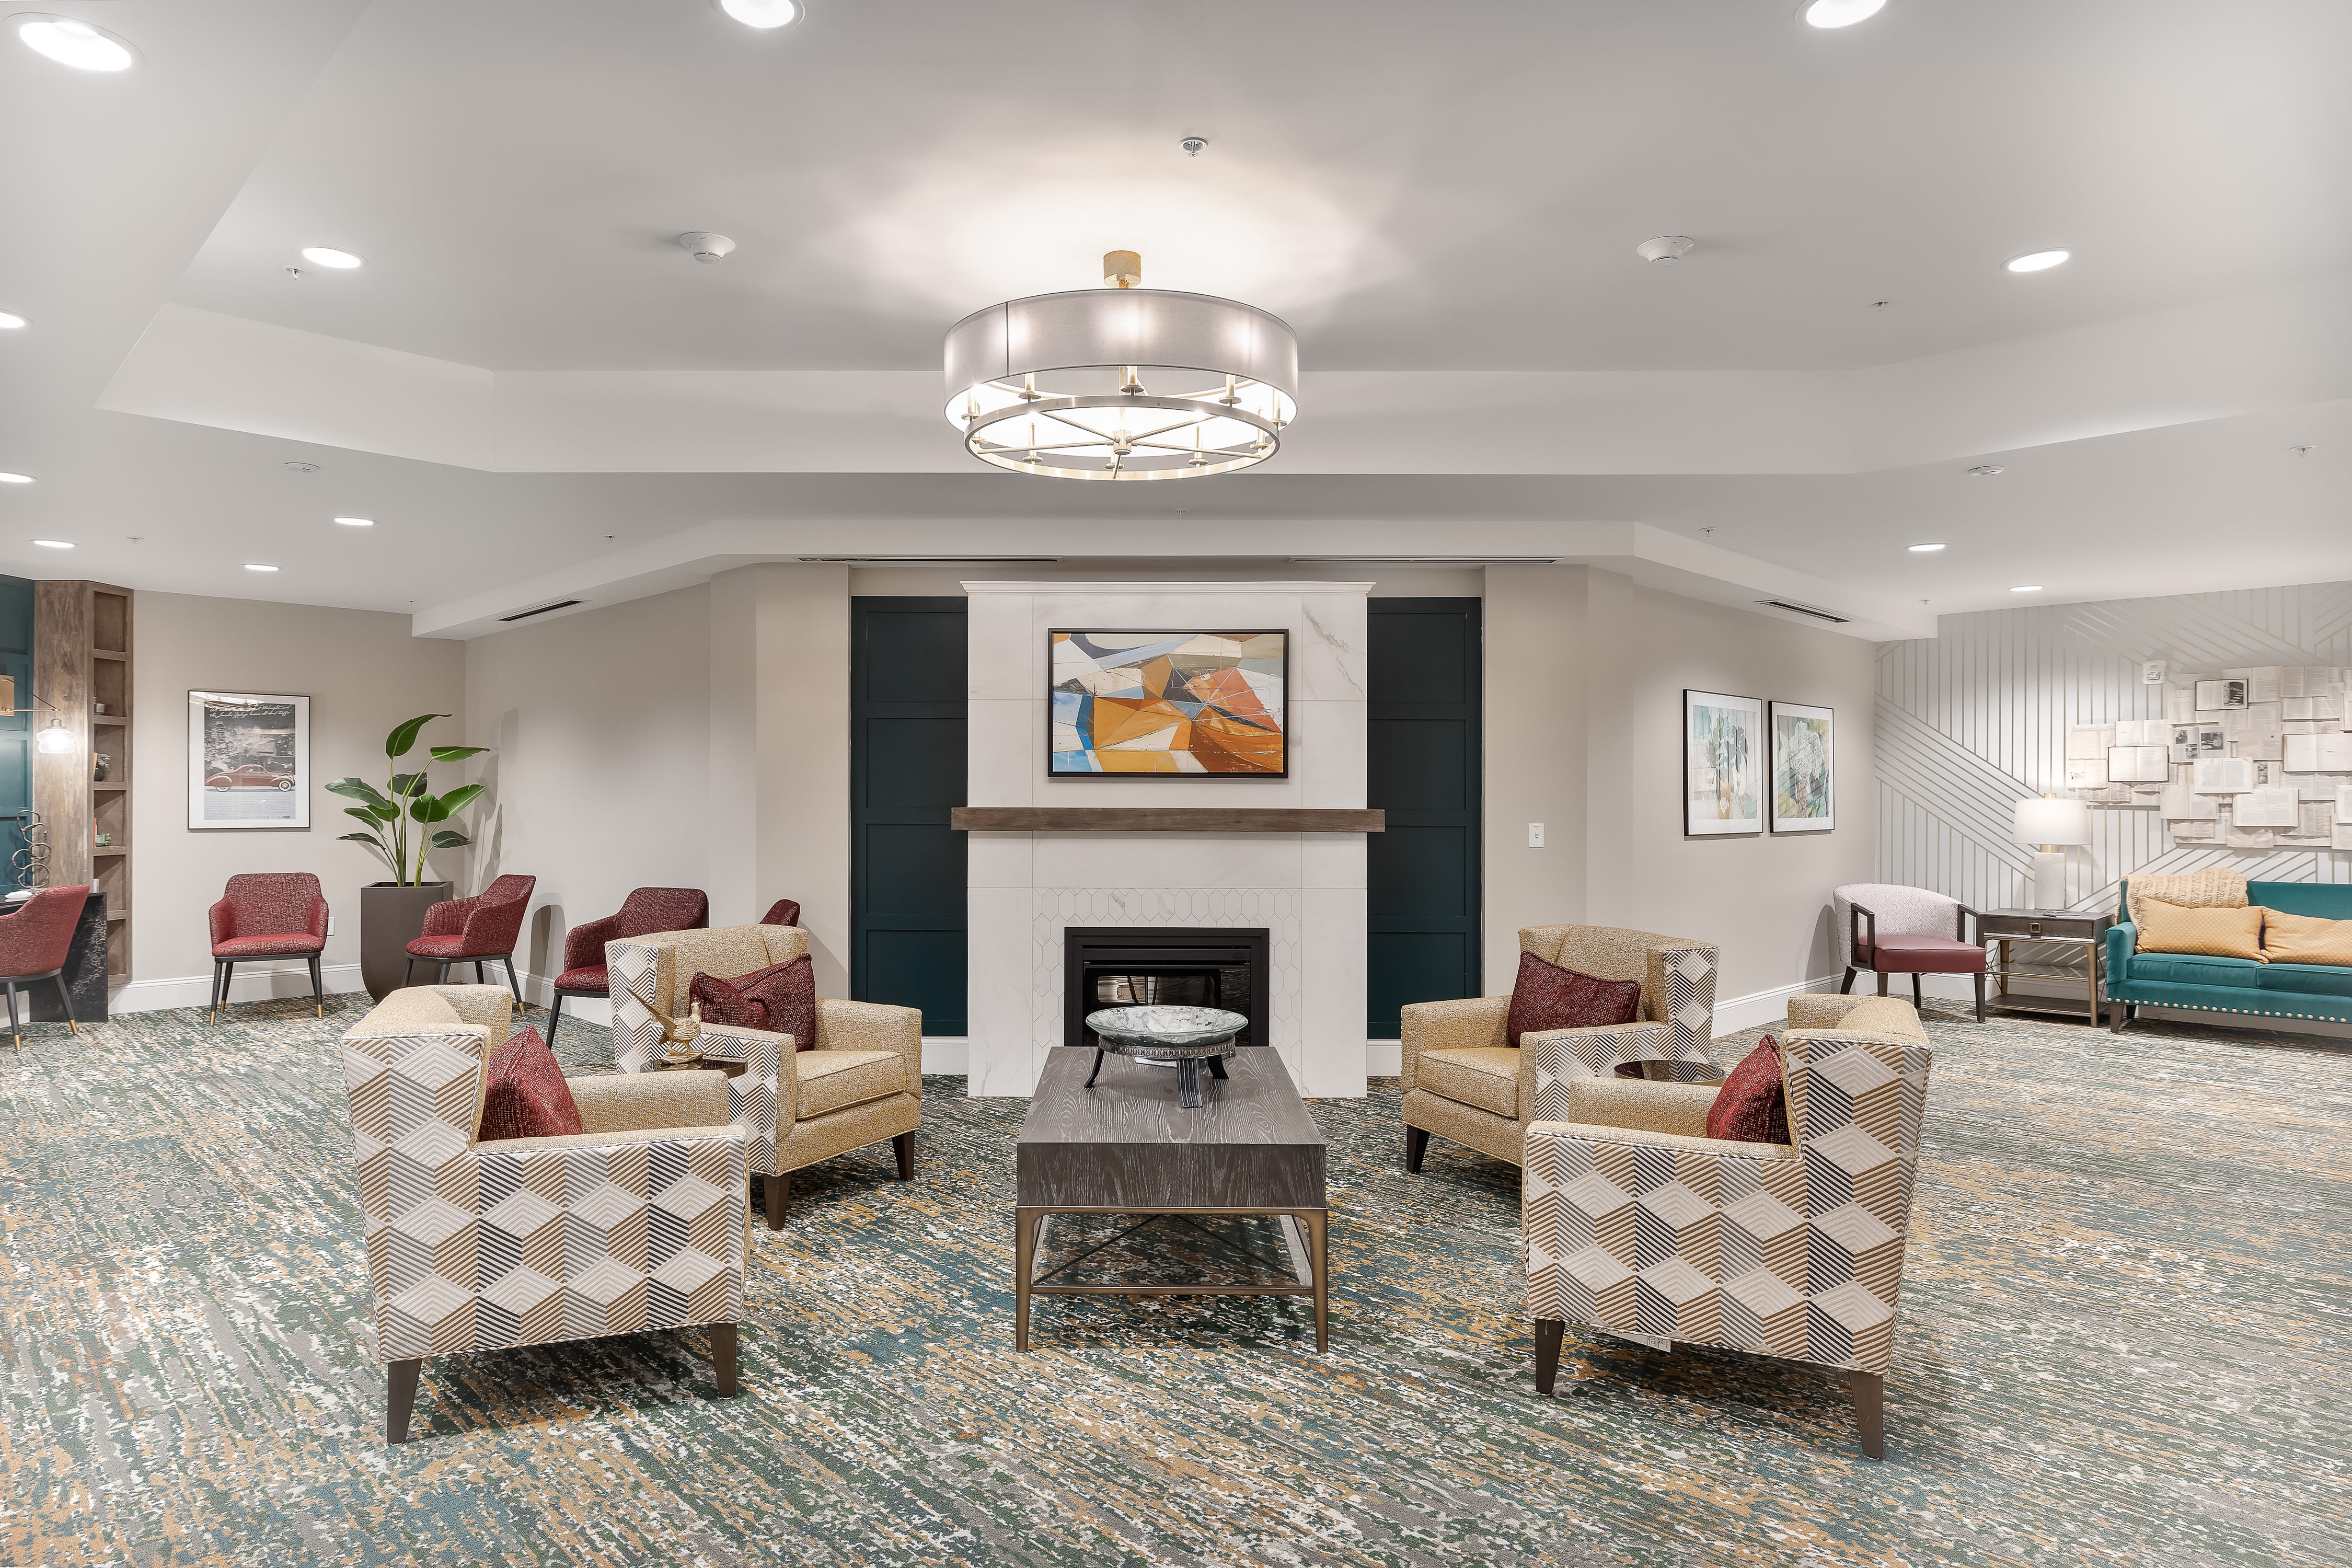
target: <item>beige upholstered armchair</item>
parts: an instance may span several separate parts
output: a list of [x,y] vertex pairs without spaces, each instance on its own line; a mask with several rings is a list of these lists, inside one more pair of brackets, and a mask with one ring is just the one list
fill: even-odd
[[[705,1024],[695,1044],[707,1064],[742,1064],[729,1080],[733,1121],[747,1133],[751,1171],[762,1177],[763,1207],[770,1228],[781,1227],[787,1208],[790,1172],[886,1139],[893,1140],[900,1181],[912,1177],[914,1136],[920,1121],[921,1013],[908,1007],[818,998],[814,1047],[803,1052],[789,1036],[744,1027]],[[682,1021],[689,1012],[689,987],[698,972],[729,979],[795,959],[807,952],[807,932],[797,927],[746,925],[643,935],[606,943],[614,1056],[621,1071],[640,1074],[662,1059],[667,1047],[658,1014]]]
[[585,1131],[576,1135],[478,1142],[488,1057],[506,1041],[512,998],[502,985],[432,985],[394,991],[342,1037],[341,1053],[353,1131],[379,1358],[388,1370],[387,1441],[404,1442],[423,1357],[707,1325],[721,1396],[736,1392],[736,1331],[744,1295],[748,1175],[745,1136],[729,1122],[724,1079],[717,1071],[568,1079]]
[[1642,983],[1638,1021],[1607,1027],[1530,1032],[1516,1048],[1507,1040],[1508,995],[1407,1005],[1402,1016],[1403,1110],[1407,1170],[1419,1172],[1429,1136],[1434,1133],[1518,1164],[1528,1124],[1564,1114],[1567,1086],[1572,1079],[1613,1073],[1620,1064],[1641,1063],[1646,1076],[1685,1081],[1713,1081],[1721,1078],[1709,1055],[1719,949],[1712,943],[1612,928],[1556,924],[1520,930],[1520,950],[1552,963],[1603,979]]
[[1553,1389],[1565,1325],[1582,1324],[1659,1341],[1716,1345],[1849,1371],[1864,1452],[1883,1458],[1883,1396],[1902,1278],[1931,1053],[1914,1007],[1901,999],[1814,995],[1791,998],[1780,1045],[1791,1144],[1735,1142],[1704,1136],[1713,1087],[1599,1078],[1572,1081],[1559,1113],[1528,1129],[1522,1205],[1528,1310],[1536,1325],[1538,1388]]

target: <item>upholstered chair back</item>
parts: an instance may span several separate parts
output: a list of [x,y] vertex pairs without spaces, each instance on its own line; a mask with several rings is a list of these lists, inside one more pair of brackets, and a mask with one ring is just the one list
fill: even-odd
[[1855,961],[1851,946],[1853,905],[1860,904],[1873,911],[1878,936],[1916,935],[1957,939],[1959,934],[1959,901],[1932,890],[1897,884],[1852,884],[1837,887],[1833,895],[1837,929],[1847,963]]
[[1714,943],[1619,928],[1561,924],[1520,929],[1520,949],[1549,963],[1602,979],[1637,982],[1643,986],[1640,1021],[1667,1024],[1671,1037],[1667,1060],[1706,1063],[1712,1029],[1719,948]]
[[87,884],[39,889],[11,915],[0,919],[0,974],[17,976],[43,974],[63,967],[90,889]]
[[708,924],[708,896],[702,889],[677,888],[647,887],[632,889],[619,910],[614,936],[625,938],[652,932],[704,929]]
[[240,873],[228,878],[222,899],[211,908],[211,934],[214,943],[247,937],[308,933],[312,930],[314,910],[324,901],[320,879],[310,872]]

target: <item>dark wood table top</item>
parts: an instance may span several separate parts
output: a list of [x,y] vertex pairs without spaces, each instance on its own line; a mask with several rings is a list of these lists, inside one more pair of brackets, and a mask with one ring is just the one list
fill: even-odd
[[1056,1047],[1050,1054],[1016,1143],[1019,1202],[1027,1205],[1110,1205],[1132,1203],[1139,1208],[1324,1207],[1325,1142],[1276,1051],[1269,1047],[1242,1048],[1225,1062],[1228,1079],[1208,1082],[1204,1106],[1188,1110],[1178,1105],[1176,1071],[1115,1056],[1107,1057],[1093,1089],[1083,1087],[1096,1058],[1091,1047]]

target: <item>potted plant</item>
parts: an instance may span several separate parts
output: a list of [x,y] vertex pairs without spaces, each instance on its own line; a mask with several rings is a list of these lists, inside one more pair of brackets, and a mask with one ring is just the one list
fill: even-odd
[[408,943],[421,933],[426,910],[450,898],[454,887],[447,879],[425,880],[426,858],[431,850],[466,847],[471,839],[453,827],[442,827],[484,792],[481,784],[465,784],[436,796],[428,790],[429,763],[462,761],[489,749],[472,746],[431,746],[428,763],[410,772],[400,771],[426,722],[447,714],[425,714],[394,726],[384,744],[390,770],[383,789],[353,775],[328,784],[326,789],[361,803],[344,811],[365,825],[368,831],[344,834],[340,839],[364,844],[385,863],[393,878],[363,886],[361,899],[362,980],[373,999],[379,1000],[405,983]]

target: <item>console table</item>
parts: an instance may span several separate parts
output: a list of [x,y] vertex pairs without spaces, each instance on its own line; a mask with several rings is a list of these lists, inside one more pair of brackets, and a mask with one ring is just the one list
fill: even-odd
[[[1999,962],[1988,965],[1987,973],[1999,982],[1997,993],[1987,999],[1987,1005],[2014,1011],[2084,1016],[2095,1026],[2105,1025],[2104,960],[2106,930],[2114,923],[2111,915],[2065,910],[2005,909],[1982,911],[1978,917],[1980,939],[1998,943]],[[2019,964],[2011,963],[2011,943],[2024,942],[2049,943],[2081,950],[2082,964]],[[2085,992],[2081,1001],[2062,996],[2013,994],[2008,989],[2011,979],[2061,981],[2082,984]]]

